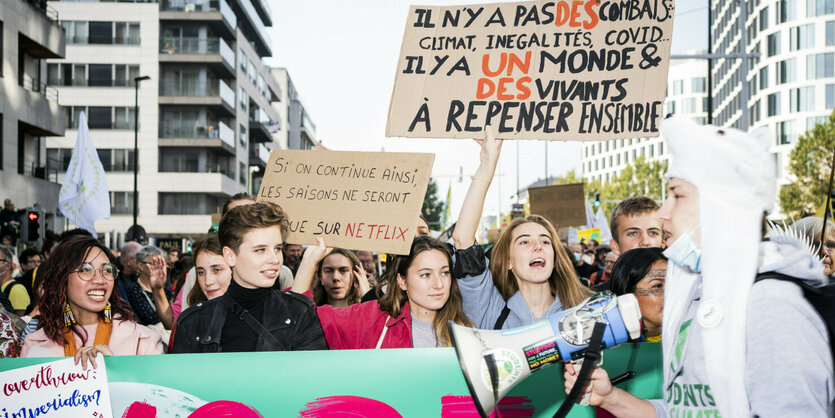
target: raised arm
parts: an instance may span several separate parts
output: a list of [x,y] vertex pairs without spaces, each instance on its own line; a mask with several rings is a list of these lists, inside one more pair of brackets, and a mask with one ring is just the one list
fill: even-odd
[[167,266],[165,260],[160,256],[156,256],[152,258],[153,264],[149,266],[150,274],[150,285],[152,289],[153,299],[157,314],[165,328],[170,330],[174,322],[173,311],[164,289],[166,278]]
[[333,249],[332,247],[326,247],[322,237],[317,237],[318,245],[308,247],[305,251],[303,255],[294,279],[293,284],[290,290],[296,293],[303,294],[307,292],[311,289],[314,277],[318,263],[326,257]]
[[486,126],[484,139],[475,139],[481,148],[480,157],[480,164],[473,178],[464,201],[460,214],[453,233],[455,248],[464,249],[473,245],[475,241],[475,235],[482,213],[485,198],[496,169],[503,141],[495,139],[491,126]]

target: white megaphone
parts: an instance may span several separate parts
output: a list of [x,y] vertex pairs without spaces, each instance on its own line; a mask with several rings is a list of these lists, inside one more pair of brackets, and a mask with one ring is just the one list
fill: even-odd
[[[486,330],[464,327],[449,321],[448,326],[464,377],[480,414],[486,417],[496,406],[501,398],[517,384],[536,370],[553,363],[575,361],[582,358],[588,346],[594,324],[599,321],[606,325],[602,340],[602,348],[608,348],[630,340],[638,339],[641,334],[641,315],[637,299],[631,293],[616,297],[608,290],[587,299],[577,306],[526,326],[504,330]],[[497,384],[493,385],[491,374],[497,377]]]

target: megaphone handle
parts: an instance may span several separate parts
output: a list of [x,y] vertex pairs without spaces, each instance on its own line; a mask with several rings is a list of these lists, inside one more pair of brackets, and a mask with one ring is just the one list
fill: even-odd
[[[580,405],[587,406],[590,404],[590,400],[591,392],[589,392],[584,394],[582,398],[578,403]],[[575,370],[579,371],[582,367],[584,359],[582,358],[572,362],[573,366],[574,364]],[[595,363],[594,367],[598,367],[602,366],[603,362],[603,354],[601,351],[599,360]],[[593,382],[591,382],[589,387],[593,387]]]
[[[579,370],[574,386],[558,410],[553,416],[557,418],[563,418],[567,416],[573,406],[580,398],[581,392],[590,378],[593,364],[587,363]],[[592,361],[596,363],[600,358],[603,335],[606,328],[606,324],[602,322],[595,322],[593,330],[588,347],[585,353],[584,359]]]

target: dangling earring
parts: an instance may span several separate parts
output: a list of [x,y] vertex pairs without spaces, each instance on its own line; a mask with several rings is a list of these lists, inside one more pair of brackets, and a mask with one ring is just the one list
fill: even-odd
[[74,317],[70,307],[68,303],[65,303],[64,315],[64,322],[66,327],[76,324],[76,321]]
[[104,312],[104,322],[109,324],[112,320],[112,316],[111,305],[109,301],[108,301],[105,307]]

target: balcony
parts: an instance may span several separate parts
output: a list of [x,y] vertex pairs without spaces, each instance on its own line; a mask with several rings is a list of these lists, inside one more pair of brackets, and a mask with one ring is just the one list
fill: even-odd
[[216,74],[222,78],[235,78],[235,52],[223,38],[211,37],[207,38],[191,37],[162,37],[160,41],[160,63],[187,63],[206,64]]
[[[258,109],[254,112],[250,112],[249,119],[249,131],[251,142],[270,142],[272,139],[270,129],[271,123],[269,118],[263,110]],[[250,109],[254,109],[257,107],[250,104]]]
[[270,151],[265,144],[259,143],[250,143],[250,153],[249,164],[259,166],[263,169],[269,161]]
[[163,0],[160,4],[160,19],[165,21],[182,22],[207,22],[212,29],[214,33],[226,38],[234,38],[236,34],[237,24],[237,18],[234,12],[226,0]]
[[160,105],[199,106],[207,106],[216,114],[220,116],[235,117],[235,100],[234,91],[222,80],[215,80],[184,82],[169,80],[163,80],[160,85],[159,101]]
[[244,22],[239,22],[239,25],[253,44],[253,47],[260,56],[272,56],[271,43],[264,24],[260,16],[250,0],[232,0],[237,2],[245,17]]
[[235,134],[233,129],[220,120],[214,124],[207,125],[197,121],[175,120],[163,120],[160,124],[160,130],[159,147],[185,147],[218,148],[223,150],[232,155],[235,155]]

